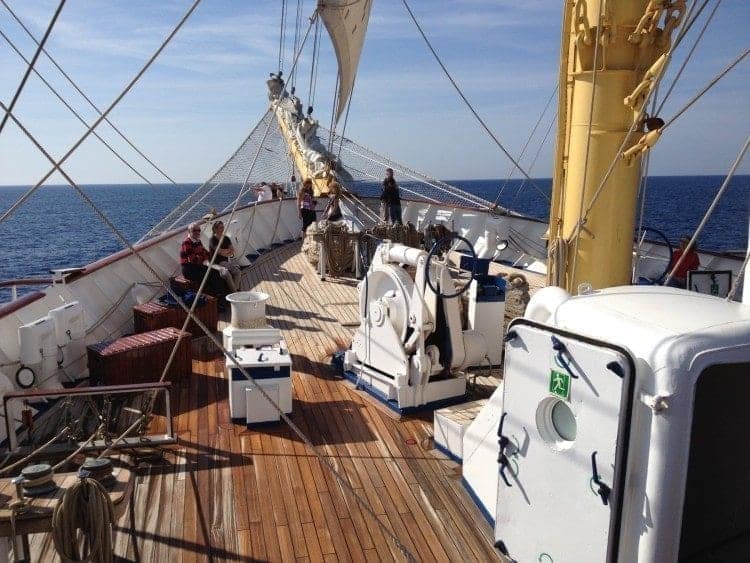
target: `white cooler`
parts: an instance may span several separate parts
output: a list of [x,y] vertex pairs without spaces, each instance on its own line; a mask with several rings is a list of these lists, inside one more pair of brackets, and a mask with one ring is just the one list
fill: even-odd
[[262,388],[284,413],[290,413],[292,408],[291,358],[285,343],[282,339],[278,345],[240,348],[234,351],[235,358],[254,380],[255,384],[245,377],[241,370],[228,358],[226,363],[229,386],[230,415],[233,422],[242,422],[249,424],[277,421],[280,417],[278,412],[273,406],[257,389],[256,385]]

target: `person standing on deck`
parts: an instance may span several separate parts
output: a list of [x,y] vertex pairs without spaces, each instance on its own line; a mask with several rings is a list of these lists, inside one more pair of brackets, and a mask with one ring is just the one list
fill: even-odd
[[401,211],[401,203],[398,185],[393,176],[393,169],[387,167],[386,172],[386,176],[383,182],[383,189],[380,197],[381,201],[381,218],[386,222],[396,224],[402,224]]
[[303,225],[303,236],[309,225],[315,222],[316,217],[315,210],[316,203],[314,199],[312,179],[308,178],[303,181],[302,185],[297,194],[297,200],[299,212]]

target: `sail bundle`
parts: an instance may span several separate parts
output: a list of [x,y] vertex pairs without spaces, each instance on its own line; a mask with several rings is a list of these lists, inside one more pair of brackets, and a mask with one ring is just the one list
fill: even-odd
[[337,99],[334,121],[338,121],[345,109],[353,89],[359,62],[365,38],[373,0],[320,0],[318,6],[318,12],[325,25],[331,39],[337,59],[339,72]]

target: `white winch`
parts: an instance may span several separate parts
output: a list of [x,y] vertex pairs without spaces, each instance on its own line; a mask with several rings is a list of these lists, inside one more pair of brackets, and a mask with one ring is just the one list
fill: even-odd
[[[471,366],[488,365],[502,347],[501,330],[504,309],[502,283],[495,285],[493,300],[497,306],[483,308],[470,303],[468,309],[472,316],[467,324],[472,327],[488,327],[487,331],[463,330],[458,296],[467,289],[473,288],[469,295],[475,302],[483,291],[477,291],[477,279],[457,291],[447,261],[438,263],[424,250],[384,241],[376,251],[366,277],[359,285],[359,304],[361,323],[353,338],[351,347],[344,355],[344,372],[350,378],[402,413],[417,407],[433,406],[464,397],[466,390],[465,369]],[[414,280],[403,266],[416,267]]]

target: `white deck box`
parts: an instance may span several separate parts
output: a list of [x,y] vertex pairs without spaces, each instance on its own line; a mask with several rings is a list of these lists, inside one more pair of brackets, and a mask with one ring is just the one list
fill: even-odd
[[[274,401],[284,413],[290,413],[292,408],[291,359],[283,339],[277,346],[248,347],[235,350],[234,355],[238,362],[258,384],[263,386],[264,390],[273,386],[277,387],[277,397],[268,391]],[[257,423],[278,420],[278,414],[272,406],[259,392],[246,393],[246,390],[254,388],[253,384],[236,366],[230,358],[226,360],[229,385],[230,415],[234,422]],[[269,418],[268,407],[274,411],[275,416]],[[248,397],[252,397],[251,403],[248,403]]]

